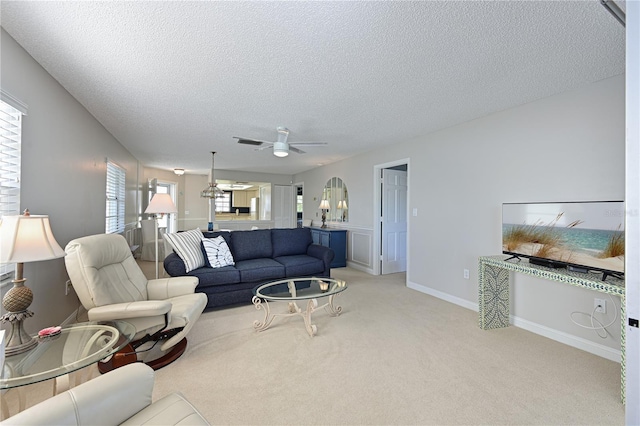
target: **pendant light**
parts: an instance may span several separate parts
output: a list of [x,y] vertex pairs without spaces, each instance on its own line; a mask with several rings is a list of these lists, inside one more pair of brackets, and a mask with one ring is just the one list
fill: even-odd
[[212,161],[210,181],[208,187],[201,191],[200,196],[203,198],[211,198],[209,199],[224,197],[224,191],[217,187],[217,183],[215,182],[214,175],[214,158],[215,152],[211,152],[212,156]]

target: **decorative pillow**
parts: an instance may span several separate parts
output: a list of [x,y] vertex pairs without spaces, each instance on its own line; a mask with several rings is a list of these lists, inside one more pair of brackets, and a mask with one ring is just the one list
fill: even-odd
[[203,238],[202,243],[206,252],[209,263],[212,268],[217,268],[229,265],[234,265],[235,263],[233,257],[225,240],[221,235],[215,238]]
[[164,234],[163,238],[167,240],[181,259],[182,259],[185,265],[186,273],[205,265],[205,260],[201,248],[203,238],[203,234],[199,228],[184,232]]

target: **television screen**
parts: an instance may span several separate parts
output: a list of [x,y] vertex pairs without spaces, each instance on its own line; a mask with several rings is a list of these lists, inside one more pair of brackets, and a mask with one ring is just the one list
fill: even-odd
[[553,267],[573,266],[576,270],[605,272],[604,277],[609,273],[620,277],[624,271],[624,202],[620,201],[604,202],[523,203],[504,203],[502,209],[502,237],[503,253],[518,257],[530,258],[530,262]]

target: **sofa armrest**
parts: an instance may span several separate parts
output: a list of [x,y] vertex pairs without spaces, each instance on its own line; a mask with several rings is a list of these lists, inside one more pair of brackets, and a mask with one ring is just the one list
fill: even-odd
[[185,276],[187,275],[185,265],[182,259],[174,252],[166,256],[163,262],[164,268],[167,273],[172,277]]
[[155,279],[149,280],[147,284],[147,292],[149,300],[165,300],[174,297],[189,294],[193,294],[199,281],[197,277],[185,276],[183,277],[178,277]]
[[307,251],[307,255],[320,259],[323,261],[325,268],[325,272],[326,276],[330,276],[330,265],[334,258],[335,254],[331,248],[323,246],[316,244],[309,244]]
[[140,301],[101,306],[89,309],[88,314],[89,320],[94,321],[104,321],[123,320],[146,317],[159,316],[163,316],[171,310],[172,306],[171,302],[160,300],[149,300],[145,301]]
[[3,421],[2,425],[77,425],[102,424],[117,425],[122,423],[151,404],[154,380],[154,370],[142,363],[133,363],[114,370],[37,404]]

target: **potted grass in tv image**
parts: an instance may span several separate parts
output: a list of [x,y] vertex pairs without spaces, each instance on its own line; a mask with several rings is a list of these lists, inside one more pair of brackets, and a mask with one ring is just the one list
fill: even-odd
[[502,204],[502,253],[512,256],[506,260],[527,258],[530,263],[553,268],[566,268],[578,272],[601,272],[603,281],[610,275],[622,279],[624,275],[624,254],[625,244],[624,221],[624,201],[603,201],[599,202],[506,203]]

